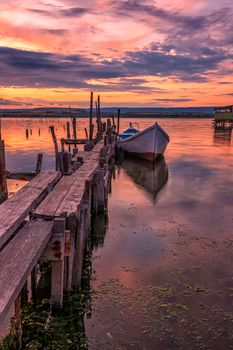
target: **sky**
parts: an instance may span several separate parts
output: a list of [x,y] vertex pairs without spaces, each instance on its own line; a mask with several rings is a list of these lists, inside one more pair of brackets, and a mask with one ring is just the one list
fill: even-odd
[[101,95],[102,106],[154,107],[211,106],[233,104],[233,0],[227,0],[63,0],[8,0],[0,2],[0,108],[29,108],[45,106],[54,107],[87,107],[91,90]]

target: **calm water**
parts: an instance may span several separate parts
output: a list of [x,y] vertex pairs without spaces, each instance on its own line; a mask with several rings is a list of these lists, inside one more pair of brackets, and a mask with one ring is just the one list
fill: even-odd
[[[92,284],[94,292],[92,300],[92,310],[85,319],[85,327],[90,350],[121,350],[216,349],[233,349],[233,343],[233,200],[233,157],[231,136],[229,132],[214,132],[210,120],[190,120],[160,119],[160,124],[170,134],[171,140],[163,160],[153,169],[143,162],[128,159],[116,168],[116,172],[109,201],[109,212],[108,225],[103,242],[94,249],[92,260],[93,275]],[[37,153],[42,151],[44,155],[44,169],[54,169],[53,145],[48,130],[48,125],[55,124],[58,138],[65,136],[65,120],[57,121],[27,121],[3,120],[2,133],[6,142],[7,156],[7,169],[12,170],[33,170]],[[138,120],[142,129],[151,124],[152,120]],[[80,136],[87,121],[82,119],[79,123]],[[26,140],[25,128],[32,129],[32,134]],[[122,120],[121,129],[128,125],[128,120]]]

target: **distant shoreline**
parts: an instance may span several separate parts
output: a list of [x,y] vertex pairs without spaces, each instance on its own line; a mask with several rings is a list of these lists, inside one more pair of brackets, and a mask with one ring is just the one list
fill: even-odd
[[[153,113],[127,112],[121,114],[121,118],[128,118],[136,119],[140,118],[151,119],[157,118],[159,119],[163,118],[176,119],[182,119],[186,118],[193,119],[191,118],[200,119],[209,119],[214,117],[214,114],[210,113],[158,113],[160,112]],[[23,119],[27,118],[44,119],[52,119],[54,118],[59,119],[70,118],[69,113],[64,113],[48,112],[50,113],[42,112],[21,112],[17,111],[11,112],[0,112],[0,118],[8,118]],[[77,113],[72,113],[72,116],[77,118],[88,118],[89,114],[86,112]],[[116,119],[116,113],[103,112],[102,117],[111,118],[113,115]],[[93,117],[95,118],[95,114]]]

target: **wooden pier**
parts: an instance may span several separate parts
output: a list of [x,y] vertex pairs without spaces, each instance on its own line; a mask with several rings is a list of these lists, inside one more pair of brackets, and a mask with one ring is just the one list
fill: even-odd
[[[102,133],[104,128],[99,117],[99,98],[97,107],[98,115],[97,125],[98,129],[97,136],[93,138],[92,114],[91,110],[90,137],[82,152],[74,148],[73,154],[67,154],[64,149],[58,155],[58,171],[39,173],[20,190],[7,200],[6,187],[1,190],[5,200],[0,206],[0,325],[10,316],[14,308],[14,315],[12,319],[13,331],[17,336],[19,349],[22,329],[21,324],[21,310],[20,303],[22,291],[31,296],[31,301],[36,300],[37,288],[39,280],[38,265],[43,260],[51,262],[52,269],[51,286],[51,306],[55,308],[63,308],[63,296],[67,293],[78,290],[80,286],[85,245],[91,228],[91,218],[93,214],[107,210],[107,201],[111,178],[110,163],[115,154],[116,136],[115,128],[109,120],[106,133]],[[62,142],[63,145],[80,144],[76,141]],[[1,169],[5,169],[5,164]],[[4,162],[1,157],[0,161]],[[63,163],[67,160],[67,164]]]

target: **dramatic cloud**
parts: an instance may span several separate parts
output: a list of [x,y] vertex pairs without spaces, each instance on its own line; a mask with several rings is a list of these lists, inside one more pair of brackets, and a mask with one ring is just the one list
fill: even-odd
[[5,99],[0,98],[0,106],[12,106],[10,105],[21,106],[25,104],[23,103],[15,100],[11,100]]
[[[117,78],[122,77],[126,78],[138,76],[171,76],[175,79],[183,81],[190,81],[201,82],[206,81],[209,76],[218,69],[218,65],[228,57],[223,54],[217,54],[198,58],[190,56],[174,55],[153,50],[145,50],[132,52],[128,52],[120,59],[111,59],[113,60],[99,59],[95,60],[81,55],[66,55],[20,50],[4,47],[0,47],[0,68],[3,73],[1,79],[1,84],[7,86],[11,85],[16,86],[28,86],[80,88],[90,88],[90,84],[86,81],[90,79]],[[135,86],[141,87],[145,80],[141,79],[134,79],[133,81],[125,80],[130,90],[130,82]]]
[[[217,95],[223,103],[230,103],[232,95],[230,87],[233,76],[233,3],[229,0],[199,0],[192,2],[185,0],[118,0],[57,0],[49,3],[44,1],[32,2],[28,0],[9,0],[1,5],[0,22],[0,65],[2,89],[13,86],[20,88],[33,88],[78,89],[82,94],[91,89],[114,93],[118,101],[126,101],[126,93],[131,104],[138,95],[138,103],[144,104],[153,99],[153,94],[158,94],[162,97],[155,102],[193,104],[214,103]],[[190,91],[188,97],[182,97],[182,92],[185,88]],[[6,93],[5,99],[13,100]]]

